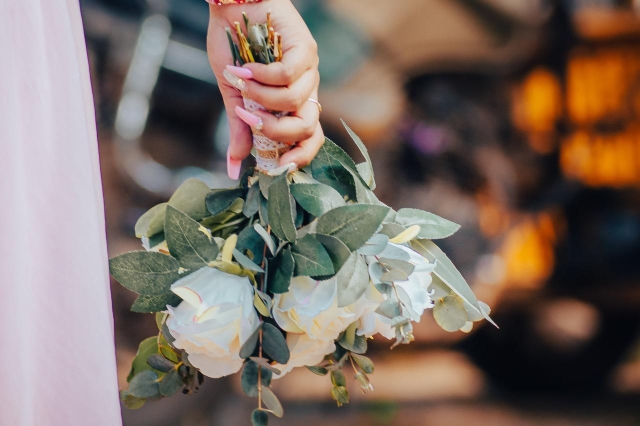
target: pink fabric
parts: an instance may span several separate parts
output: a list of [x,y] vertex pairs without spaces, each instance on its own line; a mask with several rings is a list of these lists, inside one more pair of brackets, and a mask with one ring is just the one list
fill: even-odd
[[94,115],[84,39],[77,0],[0,0],[0,426],[116,426],[121,424],[118,396],[101,188]]

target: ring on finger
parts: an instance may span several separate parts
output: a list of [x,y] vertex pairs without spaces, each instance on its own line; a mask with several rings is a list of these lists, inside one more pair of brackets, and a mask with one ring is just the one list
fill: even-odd
[[320,104],[318,100],[311,98],[309,98],[308,101],[313,103],[317,105],[318,108],[320,113],[322,113],[323,109],[321,104]]

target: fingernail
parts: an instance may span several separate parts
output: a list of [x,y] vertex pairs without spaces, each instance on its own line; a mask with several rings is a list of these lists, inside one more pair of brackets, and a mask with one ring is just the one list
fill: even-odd
[[251,127],[257,130],[262,130],[263,126],[263,122],[261,118],[253,114],[238,106],[236,106],[235,111],[238,116],[247,124]]
[[288,173],[292,173],[296,171],[297,171],[298,167],[296,163],[295,162],[291,162],[289,163],[288,164],[289,168],[288,169]]
[[231,73],[239,78],[244,79],[252,79],[253,77],[252,71],[246,68],[233,66],[231,65],[227,65],[226,69]]
[[246,88],[246,84],[245,81],[233,74],[229,71],[226,69],[224,70],[223,71],[223,75],[228,82],[230,84],[234,87],[242,92],[244,92]]
[[229,178],[233,180],[238,180],[239,176],[240,176],[241,166],[241,161],[239,160],[232,159],[230,155],[230,151],[228,151],[227,154],[227,169]]

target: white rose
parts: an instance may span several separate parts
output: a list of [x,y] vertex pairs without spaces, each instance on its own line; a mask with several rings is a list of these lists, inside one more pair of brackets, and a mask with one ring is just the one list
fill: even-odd
[[305,333],[312,339],[327,340],[334,340],[352,323],[358,319],[355,312],[347,307],[339,308],[337,300],[337,283],[335,278],[324,281],[317,281],[307,277],[297,277],[292,279],[288,292],[275,295],[273,312],[274,318],[280,327],[287,332],[300,334]]
[[325,356],[334,352],[336,348],[334,340],[328,340],[312,339],[306,334],[299,334],[289,333],[287,336],[287,342],[290,352],[290,357],[289,362],[285,365],[278,364],[273,366],[280,370],[282,374],[274,376],[274,378],[281,378],[296,367],[314,366],[322,362]]
[[253,304],[254,290],[248,278],[229,274],[213,268],[205,267],[176,282],[172,287],[172,291],[184,300],[175,308],[168,307],[169,316],[166,323],[171,334],[175,338],[174,347],[187,351],[189,362],[201,370],[204,375],[214,378],[226,376],[238,372],[244,362],[239,355],[240,348],[259,325],[259,319]]

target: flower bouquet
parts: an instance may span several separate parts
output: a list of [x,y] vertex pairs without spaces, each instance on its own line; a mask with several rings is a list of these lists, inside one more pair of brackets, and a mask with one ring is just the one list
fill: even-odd
[[[204,377],[218,378],[241,372],[240,382],[244,393],[259,400],[251,416],[253,425],[267,425],[269,413],[282,417],[283,409],[269,384],[297,367],[306,367],[311,373],[331,377],[331,397],[340,405],[350,402],[345,368],[351,370],[358,387],[365,391],[374,389],[369,378],[375,364],[365,356],[369,339],[380,337],[392,341],[391,347],[412,342],[412,322],[419,322],[425,310],[431,309],[436,322],[446,331],[470,331],[476,321],[489,317],[489,306],[478,301],[460,273],[432,240],[448,237],[460,226],[431,213],[414,209],[393,210],[376,199],[374,174],[367,151],[361,140],[344,125],[366,161],[358,163],[328,138],[311,164],[300,171],[277,167],[277,158],[289,147],[269,140],[254,129],[254,151],[258,166],[246,171],[236,188],[211,190],[203,181],[187,180],[168,201],[152,208],[137,221],[135,231],[145,250],[125,253],[110,260],[110,273],[125,287],[139,295],[131,308],[134,312],[155,313],[159,334],[142,341],[128,376],[129,387],[120,394],[127,408],[139,408],[148,400],[195,392]],[[278,36],[268,24],[251,25],[245,20],[246,34],[236,25],[237,44],[228,31],[234,62],[259,61],[266,63],[280,59]]]

